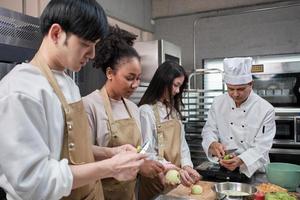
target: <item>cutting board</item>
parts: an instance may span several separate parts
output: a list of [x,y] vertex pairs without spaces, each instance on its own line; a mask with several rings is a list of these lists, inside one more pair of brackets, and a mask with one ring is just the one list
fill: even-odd
[[215,184],[212,182],[200,181],[196,184],[199,185],[203,188],[203,193],[200,195],[192,195],[191,192],[191,188],[183,186],[182,184],[180,185],[176,188],[167,193],[167,196],[180,197],[181,197],[192,200],[214,200],[216,199],[216,195],[214,191],[212,190],[212,186]]

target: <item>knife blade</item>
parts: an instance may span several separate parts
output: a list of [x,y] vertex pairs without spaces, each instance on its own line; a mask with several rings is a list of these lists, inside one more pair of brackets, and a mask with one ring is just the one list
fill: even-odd
[[150,145],[150,143],[151,142],[147,141],[142,145],[142,148],[140,152],[139,153],[145,154],[148,149]]
[[225,154],[228,155],[226,154],[231,154],[237,151],[237,148],[233,148],[235,149],[231,149],[225,150]]

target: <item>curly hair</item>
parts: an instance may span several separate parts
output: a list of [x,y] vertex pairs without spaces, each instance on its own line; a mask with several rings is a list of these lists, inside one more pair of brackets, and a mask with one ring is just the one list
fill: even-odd
[[121,29],[116,25],[117,26],[110,26],[108,35],[101,41],[97,43],[95,52],[96,52],[94,63],[94,67],[99,68],[101,68],[104,73],[105,73],[107,68],[109,67],[114,70],[116,69],[117,65],[121,59],[126,58],[132,58],[136,57],[140,61],[140,57],[136,50],[133,47],[134,41],[137,37],[137,35],[135,35],[125,30]]

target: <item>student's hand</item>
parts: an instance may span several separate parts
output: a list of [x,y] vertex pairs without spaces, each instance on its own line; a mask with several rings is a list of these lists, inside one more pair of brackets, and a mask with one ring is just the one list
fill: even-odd
[[144,154],[140,154],[129,151],[125,152],[123,152],[118,154],[114,156],[110,159],[111,163],[112,177],[118,180],[119,181],[127,181],[135,179],[140,167],[144,162],[145,157],[147,156]]
[[225,156],[225,146],[222,144],[218,142],[212,142],[209,147],[209,150],[212,155],[216,156],[220,159]]
[[238,157],[234,155],[232,156],[234,157],[228,160],[223,160],[225,159],[220,160],[220,165],[221,165],[231,171],[234,171],[237,167],[241,166],[244,162]]
[[124,144],[126,145],[122,145],[117,147],[113,147],[112,150],[112,156],[116,155],[123,152],[137,152],[136,148],[133,146],[129,144]]
[[172,184],[167,182],[165,177],[165,173],[162,172],[158,174],[159,179],[161,183],[164,187],[163,193],[165,194],[172,190],[178,186],[178,184]]
[[163,163],[164,169],[165,169],[164,173],[168,173],[166,172],[172,169],[179,171],[180,169],[180,168],[170,162],[166,162],[168,163]]
[[183,184],[185,186],[189,187],[193,185],[194,181],[193,179],[188,172],[189,171],[187,171],[183,169],[179,170],[179,171],[181,179],[181,184]]
[[152,160],[145,160],[143,164],[142,164],[140,168],[140,172],[139,173],[143,176],[151,178],[158,176],[158,174],[164,172],[164,167],[160,162]]
[[184,166],[183,169],[188,172],[189,176],[193,179],[193,183],[191,184],[194,184],[200,180],[202,178],[199,173],[190,166]]

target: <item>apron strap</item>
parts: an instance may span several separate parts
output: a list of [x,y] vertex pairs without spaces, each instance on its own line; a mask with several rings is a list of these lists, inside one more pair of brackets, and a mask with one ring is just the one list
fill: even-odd
[[[105,86],[103,86],[103,87],[100,91],[101,96],[103,97],[104,103],[104,107],[108,117],[109,122],[111,125],[114,121],[112,114],[112,111],[110,101]],[[133,118],[133,116],[128,107],[124,99],[122,97],[122,102],[124,103],[126,111],[127,111],[130,118]]]
[[103,98],[104,108],[106,112],[108,119],[110,125],[114,122],[112,114],[112,111],[109,98],[105,87],[104,85],[100,91],[100,94]]
[[35,57],[37,62],[37,66],[45,76],[48,80],[48,81],[52,87],[55,93],[59,99],[61,103],[66,114],[67,114],[70,112],[70,108],[57,82],[57,81],[49,67],[48,64],[41,62],[37,55]]
[[159,160],[163,160],[164,158],[164,138],[162,130],[161,132],[160,118],[158,106],[158,103],[155,103],[152,108],[153,108],[154,115],[155,117],[155,121],[157,132],[158,149],[158,158]]
[[131,119],[132,117],[133,119],[133,116],[131,112],[124,99],[123,97],[122,100],[128,113]]

